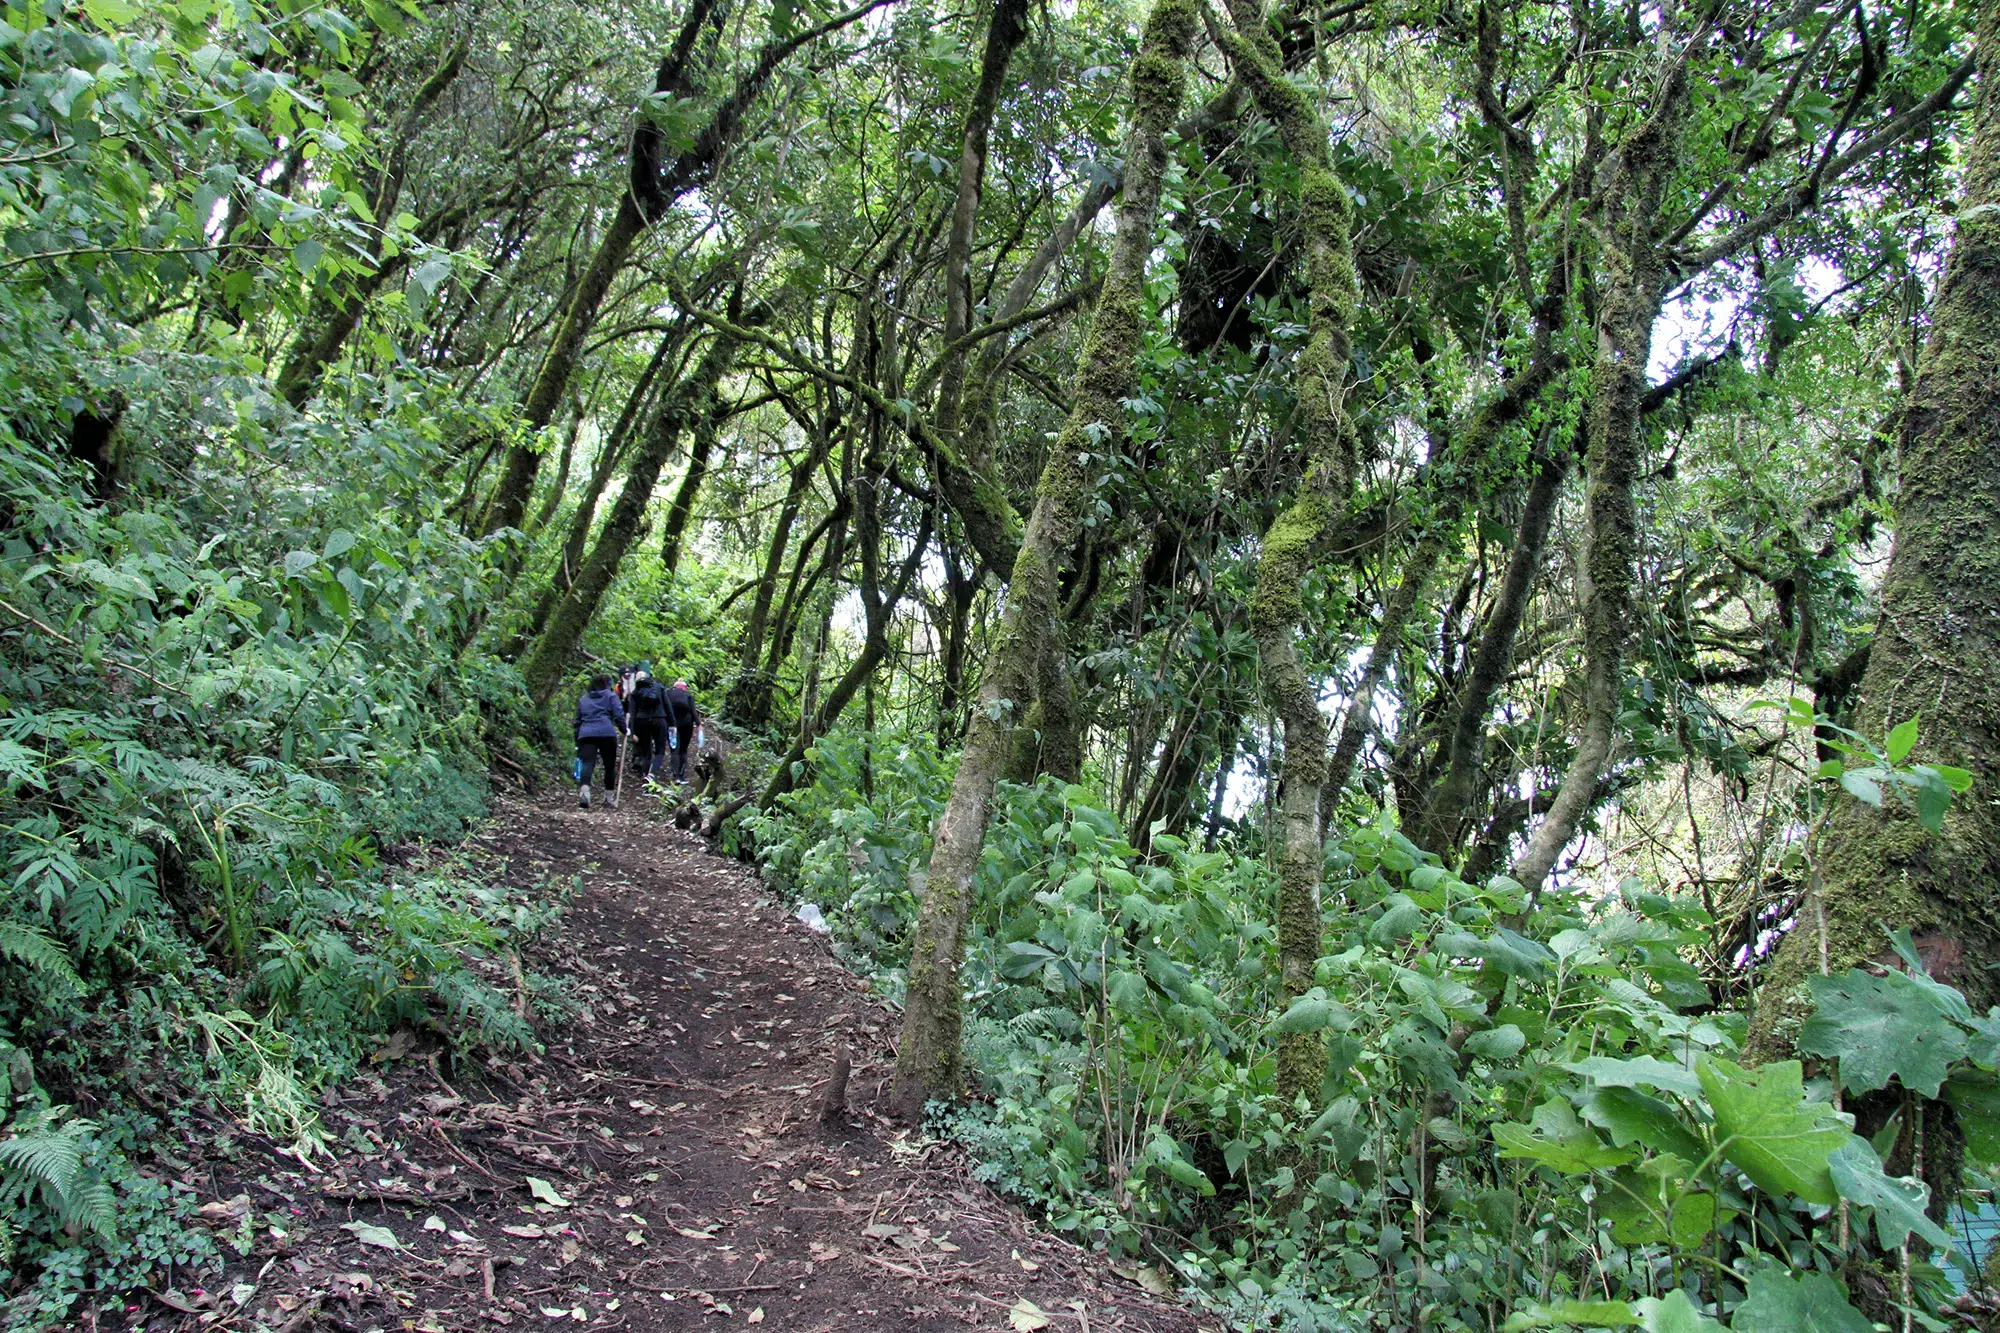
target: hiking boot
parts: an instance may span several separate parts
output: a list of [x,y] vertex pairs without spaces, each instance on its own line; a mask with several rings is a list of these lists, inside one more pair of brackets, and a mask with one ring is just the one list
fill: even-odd
[[578,808],[588,810],[591,806],[591,796],[588,784],[584,784],[579,786],[578,803]]
[[615,811],[618,807],[618,794],[615,789],[607,798],[606,805],[606,809]]

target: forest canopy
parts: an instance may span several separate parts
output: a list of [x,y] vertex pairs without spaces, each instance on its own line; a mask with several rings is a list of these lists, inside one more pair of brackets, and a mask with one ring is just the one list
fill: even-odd
[[9,1326],[51,1327],[217,1253],[181,1198],[140,1168],[156,1126],[216,1113],[310,1157],[319,1095],[397,1027],[425,1027],[470,1063],[561,1021],[555,982],[519,968],[557,904],[406,863],[408,845],[448,846],[480,817],[493,784],[560,784],[584,682],[631,662],[689,683],[715,739],[694,786],[629,793],[824,914],[841,957],[901,1009],[889,1113],[967,1146],[983,1175],[1077,1237],[1250,1328],[1990,1329],[2000,1308],[1964,1221],[1991,1206],[2000,1129],[2000,555],[2000,8],[1987,3],[1159,0],[438,2],[8,0],[0,11],[0,516],[0,1043],[14,1095],[0,1130],[0,1231]]

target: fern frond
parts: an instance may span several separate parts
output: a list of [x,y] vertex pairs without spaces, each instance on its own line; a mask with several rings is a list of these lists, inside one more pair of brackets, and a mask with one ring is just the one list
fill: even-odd
[[0,921],[0,955],[21,963],[40,976],[72,991],[82,991],[83,984],[62,944],[51,935],[37,927],[14,921]]

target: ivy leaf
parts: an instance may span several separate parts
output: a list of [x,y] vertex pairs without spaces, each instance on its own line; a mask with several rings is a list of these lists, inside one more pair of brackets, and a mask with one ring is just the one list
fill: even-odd
[[1696,1071],[1714,1115],[1716,1133],[1725,1158],[1741,1169],[1759,1188],[1776,1195],[1795,1195],[1810,1203],[1832,1205],[1837,1196],[1827,1168],[1828,1158],[1854,1135],[1830,1105],[1805,1101],[1801,1065],[1798,1061],[1773,1062],[1750,1072],[1720,1058],[1706,1057]]
[[1841,1085],[1849,1091],[1866,1092],[1885,1088],[1893,1077],[1924,1097],[1935,1098],[1950,1065],[1966,1053],[1968,1042],[1963,1030],[1947,1020],[1936,998],[1915,979],[1899,971],[1877,977],[1859,969],[1851,969],[1839,977],[1810,977],[1809,985],[1818,1008],[1801,1028],[1797,1042],[1800,1052],[1837,1059]]
[[1581,1122],[1567,1102],[1551,1100],[1538,1107],[1527,1124],[1501,1124],[1492,1132],[1504,1158],[1527,1158],[1567,1174],[1583,1174],[1599,1168],[1609,1168],[1633,1161],[1636,1155],[1629,1150],[1609,1147]]
[[1926,1214],[1930,1188],[1916,1179],[1888,1177],[1874,1147],[1859,1136],[1850,1136],[1849,1142],[1829,1158],[1830,1177],[1841,1198],[1872,1209],[1878,1240],[1884,1249],[1894,1249],[1912,1232],[1941,1249],[1950,1249],[1953,1237]]
[[1768,1268],[1748,1279],[1748,1297],[1736,1308],[1731,1321],[1732,1333],[1872,1333],[1873,1324],[1849,1303],[1843,1290],[1831,1277],[1811,1272],[1797,1279],[1775,1268]]

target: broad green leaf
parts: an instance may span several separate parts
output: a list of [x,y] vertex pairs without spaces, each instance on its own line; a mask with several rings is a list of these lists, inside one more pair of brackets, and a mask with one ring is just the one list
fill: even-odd
[[1423,924],[1423,911],[1406,894],[1391,894],[1385,901],[1386,911],[1367,928],[1366,936],[1370,943],[1381,945],[1395,942],[1414,934]]
[[1843,772],[1840,780],[1842,787],[1858,800],[1873,807],[1880,807],[1882,803],[1882,794],[1879,783],[1865,772],[1857,770]]
[[350,1232],[360,1244],[390,1250],[398,1250],[402,1248],[400,1241],[392,1231],[376,1225],[359,1221],[340,1224],[341,1228]]
[[1738,1305],[1730,1320],[1733,1333],[1873,1333],[1872,1323],[1851,1305],[1837,1281],[1823,1274],[1808,1273],[1796,1278],[1773,1266],[1749,1278],[1747,1298]]
[[1641,1323],[1640,1316],[1629,1303],[1621,1301],[1582,1301],[1564,1298],[1547,1305],[1532,1305],[1510,1317],[1503,1327],[1509,1333],[1523,1333],[1527,1330],[1566,1326],[1601,1328],[1635,1327]]
[[563,1198],[548,1181],[528,1175],[525,1179],[532,1196],[555,1207],[570,1207],[569,1201]]
[[1496,1060],[1509,1060],[1518,1055],[1526,1044],[1526,1037],[1519,1027],[1512,1024],[1503,1024],[1493,1028],[1472,1034],[1465,1043],[1463,1049],[1471,1055]]
[[1891,764],[1900,765],[1912,750],[1918,737],[1919,716],[1912,716],[1892,729],[1887,737],[1885,754]]
[[1591,1091],[1582,1108],[1582,1119],[1608,1133],[1614,1145],[1624,1147],[1636,1141],[1658,1152],[1672,1154],[1695,1162],[1707,1155],[1707,1146],[1667,1102],[1628,1087],[1599,1087]]
[[1148,992],[1144,979],[1136,972],[1121,969],[1111,973],[1105,985],[1110,1003],[1129,1013],[1147,1008]]
[[1774,1062],[1749,1071],[1719,1058],[1705,1057],[1696,1069],[1714,1116],[1716,1135],[1724,1157],[1742,1170],[1759,1188],[1777,1196],[1794,1195],[1810,1203],[1831,1205],[1837,1197],[1827,1169],[1828,1157],[1855,1136],[1830,1105],[1805,1101],[1801,1065],[1796,1061]]
[[1948,1020],[1929,991],[1902,971],[1875,976],[1856,968],[1838,977],[1812,976],[1808,983],[1817,1006],[1814,1014],[1801,1028],[1796,1042],[1800,1051],[1837,1060],[1840,1082],[1848,1091],[1865,1092],[1885,1088],[1893,1078],[1924,1097],[1935,1097],[1950,1065],[1967,1052],[1965,1031]]
[[1597,1056],[1563,1065],[1566,1070],[1588,1077],[1602,1087],[1643,1087],[1663,1090],[1690,1098],[1700,1096],[1701,1084],[1694,1071],[1683,1066],[1649,1057],[1625,1059]]
[[1567,1174],[1582,1174],[1597,1169],[1624,1165],[1637,1155],[1629,1150],[1610,1147],[1580,1121],[1567,1102],[1554,1100],[1539,1105],[1528,1124],[1500,1124],[1492,1132],[1503,1158],[1526,1158]]
[[1298,1033],[1318,1031],[1330,1028],[1345,1031],[1353,1025],[1352,1016],[1345,1006],[1329,999],[1322,988],[1315,987],[1294,1001],[1288,1009],[1271,1022],[1269,1030],[1274,1033]]
[[1930,1188],[1916,1179],[1887,1176],[1876,1150],[1866,1139],[1851,1135],[1848,1143],[1829,1158],[1831,1179],[1841,1198],[1873,1210],[1877,1239],[1885,1250],[1899,1246],[1912,1232],[1943,1250],[1951,1247],[1951,1234],[1926,1215]]
[[1676,1289],[1663,1298],[1646,1298],[1637,1302],[1635,1307],[1645,1333],[1724,1333],[1724,1326],[1698,1312],[1684,1290]]
[[1965,1138],[1966,1149],[1975,1161],[1989,1164],[2000,1162],[2000,1078],[1985,1070],[1962,1068],[1953,1072],[1942,1088],[1942,1097],[1953,1106]]

